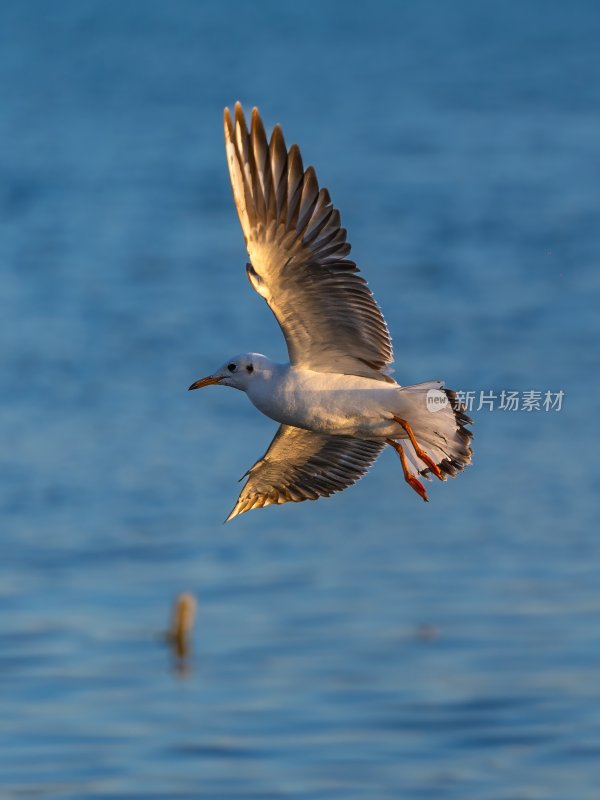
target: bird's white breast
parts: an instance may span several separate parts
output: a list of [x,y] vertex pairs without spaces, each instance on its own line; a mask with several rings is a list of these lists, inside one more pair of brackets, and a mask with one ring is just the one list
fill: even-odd
[[282,423],[325,433],[365,437],[386,435],[385,431],[393,414],[401,413],[401,395],[398,385],[356,376],[333,373],[323,373],[286,366],[273,372],[270,376],[253,381],[248,390],[248,395],[255,406],[266,415]]

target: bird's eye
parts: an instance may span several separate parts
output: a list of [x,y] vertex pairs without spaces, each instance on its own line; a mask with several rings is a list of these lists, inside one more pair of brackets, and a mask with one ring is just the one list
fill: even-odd
[[248,373],[252,373],[254,368],[252,364],[248,364],[246,368]]
[[233,373],[234,372],[236,371],[237,367],[237,365],[236,364],[232,362],[233,363],[228,364],[228,370]]

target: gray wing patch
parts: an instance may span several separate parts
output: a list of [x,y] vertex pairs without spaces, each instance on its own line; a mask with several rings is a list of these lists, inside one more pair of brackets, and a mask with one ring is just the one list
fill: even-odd
[[248,479],[241,492],[235,506],[226,521],[252,509],[269,505],[318,499],[343,490],[360,479],[374,463],[384,446],[383,442],[357,439],[349,436],[332,436],[281,424],[266,454],[246,473]]
[[340,372],[389,381],[388,366],[393,359],[391,339],[381,311],[355,263],[347,258],[351,249],[337,209],[333,206],[327,189],[320,188],[313,167],[304,168],[297,145],[287,149],[280,126],[275,126],[269,143],[257,109],[253,110],[249,132],[241,105],[237,102],[233,121],[229,109],[225,110],[225,137],[227,157],[234,197],[251,263],[248,273],[253,286],[265,299],[281,326],[288,348],[291,363],[324,372]]

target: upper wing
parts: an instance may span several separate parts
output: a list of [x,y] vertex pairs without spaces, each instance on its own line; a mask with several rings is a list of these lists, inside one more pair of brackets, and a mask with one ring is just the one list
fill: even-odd
[[357,439],[349,436],[332,436],[290,426],[281,425],[265,455],[255,463],[247,473],[248,479],[241,492],[235,506],[226,521],[249,510],[268,505],[317,499],[342,490],[360,479],[374,462],[384,446],[383,442]]
[[392,361],[392,344],[384,318],[356,264],[346,258],[351,249],[337,209],[333,207],[327,189],[319,188],[314,168],[304,169],[297,145],[287,150],[280,126],[275,126],[269,144],[257,109],[253,109],[251,128],[248,132],[241,105],[236,103],[234,125],[229,110],[225,109],[225,136],[227,157],[234,197],[251,262],[247,267],[249,279],[256,291],[265,298],[283,330],[292,364],[324,372],[340,372],[391,381],[385,369]]

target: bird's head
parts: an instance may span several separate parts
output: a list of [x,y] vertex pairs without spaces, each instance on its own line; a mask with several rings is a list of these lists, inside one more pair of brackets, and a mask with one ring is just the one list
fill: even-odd
[[248,353],[231,358],[214,373],[193,383],[188,390],[197,389],[216,384],[232,387],[246,392],[252,382],[268,376],[272,373],[274,365],[269,359],[259,353]]

